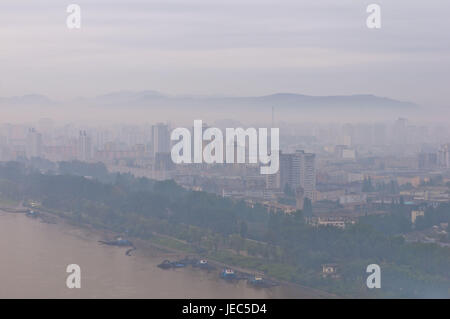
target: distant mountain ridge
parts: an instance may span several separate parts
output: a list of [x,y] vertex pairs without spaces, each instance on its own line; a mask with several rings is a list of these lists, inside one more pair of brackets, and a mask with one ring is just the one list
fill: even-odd
[[293,110],[297,109],[344,108],[403,108],[415,108],[419,106],[410,102],[399,101],[394,99],[367,94],[328,96],[316,96],[288,93],[277,93],[269,95],[261,96],[235,97],[231,96],[186,96],[168,95],[155,91],[148,90],[135,92],[131,91],[124,91],[114,92],[90,98],[79,98],[64,102],[57,102],[43,95],[35,94],[5,98],[0,98],[0,105],[6,106],[11,105],[16,106],[25,105],[52,106],[60,104],[74,104],[98,107],[163,107],[167,106],[174,107],[227,107],[232,108],[236,107],[265,108],[274,106],[278,108],[283,108]]
[[26,95],[21,96],[5,97],[0,97],[0,105],[5,105],[5,104],[17,106],[15,105],[53,105],[57,103],[46,96],[45,95],[35,94],[28,94]]
[[290,93],[278,93],[270,95],[260,96],[237,97],[229,96],[175,96],[167,95],[154,91],[144,91],[142,92],[118,92],[100,96],[94,98],[86,101],[90,101],[93,105],[114,106],[119,106],[125,104],[132,106],[148,107],[155,106],[168,106],[191,107],[195,106],[202,107],[231,107],[235,106],[244,107],[271,107],[295,109],[296,108],[334,108],[338,107],[353,108],[370,108],[375,107],[382,108],[386,107],[391,108],[417,108],[416,104],[368,94],[333,96],[314,96]]

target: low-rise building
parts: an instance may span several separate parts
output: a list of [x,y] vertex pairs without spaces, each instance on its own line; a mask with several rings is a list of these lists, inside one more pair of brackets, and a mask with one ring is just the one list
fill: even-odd
[[422,211],[415,210],[411,211],[411,221],[414,225],[416,221],[416,219],[420,216],[425,216],[425,212],[423,211]]

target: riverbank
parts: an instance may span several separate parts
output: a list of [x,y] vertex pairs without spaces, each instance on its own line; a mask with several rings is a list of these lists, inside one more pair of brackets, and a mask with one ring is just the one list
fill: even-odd
[[[229,252],[224,252],[220,253],[207,255],[209,261],[215,266],[221,268],[231,268],[237,271],[245,273],[259,273],[264,272],[266,273],[270,266],[265,268],[252,268],[241,266],[244,263],[252,263],[256,265],[260,265],[264,262],[251,257],[233,254]],[[195,254],[195,251],[186,243],[182,241],[166,235],[155,234],[155,237],[147,243],[153,246],[172,252],[174,257],[181,258],[187,254]],[[271,276],[266,274],[265,278],[279,283],[285,286],[296,287],[309,292],[313,298],[337,298],[338,296],[324,291],[301,285],[285,280],[282,275],[280,276]],[[230,260],[230,259],[238,261],[230,263],[224,260]],[[142,241],[138,239],[144,246],[146,241]]]
[[[216,274],[189,267],[182,269],[162,270],[156,266],[163,260],[172,258],[173,254],[163,252],[155,248],[146,249],[142,247],[129,256],[125,255],[126,248],[101,245],[96,242],[104,236],[97,232],[63,223],[50,224],[28,217],[24,214],[0,213],[0,251],[6,257],[0,264],[0,281],[2,285],[0,292],[0,298],[70,298],[108,298],[133,298],[196,299],[200,298],[227,299],[235,298],[240,299],[293,298],[311,298],[308,294],[300,290],[283,287],[275,287],[271,289],[255,289],[249,286],[245,282],[229,283],[218,278]],[[66,285],[67,276],[66,267],[71,264],[78,264],[81,269],[81,289],[68,289]]]
[[[188,255],[197,255],[195,249],[187,243],[168,236],[154,233],[149,239],[130,238],[138,250],[131,252],[132,255],[139,254],[140,256],[159,257],[161,261],[165,259],[181,259]],[[66,218],[64,213],[48,211],[41,208],[39,211],[38,219],[45,223],[50,220],[54,223],[79,228],[88,233],[88,237],[98,239],[96,240],[110,239],[120,235],[116,232],[107,229],[95,227],[89,224],[85,224],[75,223],[73,220]],[[334,296],[328,293],[311,288],[292,283],[272,276],[266,276],[268,279],[279,282],[285,287],[294,290],[302,290],[301,298],[333,298]],[[241,272],[252,273],[259,272],[262,270],[251,268],[243,267],[238,263],[231,263],[223,262],[223,260],[234,256],[230,253],[214,256],[210,255],[201,257],[205,257],[218,268],[232,268]],[[240,256],[240,258],[250,260],[250,257]]]

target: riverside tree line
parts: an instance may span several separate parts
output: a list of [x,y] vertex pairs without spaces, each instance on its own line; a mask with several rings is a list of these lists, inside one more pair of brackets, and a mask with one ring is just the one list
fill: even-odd
[[[432,244],[406,243],[398,232],[410,230],[403,207],[394,205],[387,217],[367,217],[343,230],[331,227],[313,227],[307,224],[301,211],[289,215],[268,213],[264,207],[257,205],[251,207],[242,201],[237,201],[204,192],[197,192],[184,189],[172,181],[157,182],[146,178],[136,178],[127,174],[113,174],[108,172],[103,164],[89,164],[77,162],[68,162],[45,166],[45,170],[30,163],[9,162],[0,164],[0,190],[2,198],[20,200],[32,200],[40,202],[45,210],[61,215],[74,223],[112,230],[133,237],[151,240],[157,234],[172,237],[187,245],[194,252],[239,266],[250,267],[263,271],[277,278],[327,290],[344,296],[405,297],[449,297],[450,281],[450,249]],[[366,266],[375,263],[382,267],[382,289],[370,290],[365,286]],[[339,267],[339,279],[321,278],[321,264],[334,263]],[[450,208],[449,204],[438,207],[429,219],[436,220],[448,219]]]

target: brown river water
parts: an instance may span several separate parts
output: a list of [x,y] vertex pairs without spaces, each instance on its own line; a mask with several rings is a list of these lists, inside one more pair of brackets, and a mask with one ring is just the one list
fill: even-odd
[[[0,212],[0,298],[207,298],[317,298],[317,293],[300,287],[283,285],[268,289],[256,289],[247,285],[245,281],[229,283],[219,279],[217,271],[210,273],[189,267],[172,270],[160,270],[157,265],[168,256],[157,249],[139,249],[132,252],[132,256],[125,256],[126,248],[100,245],[97,241],[102,238],[98,233],[74,227],[64,223],[50,224],[19,214]],[[81,289],[69,289],[66,285],[67,274],[66,267],[70,264],[78,264],[81,269]]]

